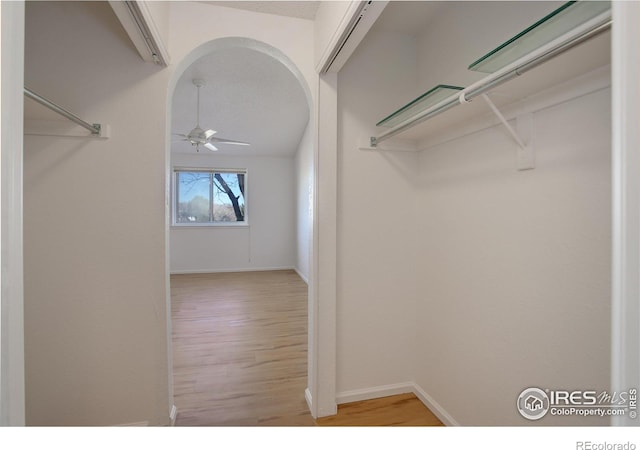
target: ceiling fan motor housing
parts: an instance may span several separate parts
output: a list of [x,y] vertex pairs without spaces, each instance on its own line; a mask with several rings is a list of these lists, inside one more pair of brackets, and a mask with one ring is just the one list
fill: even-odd
[[204,130],[198,126],[192,130],[187,136],[192,145],[198,145],[198,144],[202,145],[206,144],[209,138],[215,134],[215,131],[211,130]]

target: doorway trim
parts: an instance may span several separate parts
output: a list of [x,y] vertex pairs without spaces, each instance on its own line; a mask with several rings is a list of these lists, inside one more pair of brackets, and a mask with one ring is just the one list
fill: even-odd
[[24,315],[23,226],[23,143],[24,40],[25,12],[25,2],[2,2],[0,6],[1,23],[1,54],[2,68],[1,75],[2,123],[0,127],[1,138],[0,187],[1,220],[0,224],[1,236],[0,245],[1,249],[0,312],[0,426],[25,426]]
[[[640,19],[640,4],[636,2],[621,2],[613,1],[612,6],[612,210],[612,298],[611,323],[611,387],[613,392],[621,392],[640,388],[640,179],[638,172],[640,161],[640,133],[638,129],[640,88],[638,82],[640,75],[640,33],[637,24]],[[638,425],[638,419],[625,416],[612,417],[611,425]]]

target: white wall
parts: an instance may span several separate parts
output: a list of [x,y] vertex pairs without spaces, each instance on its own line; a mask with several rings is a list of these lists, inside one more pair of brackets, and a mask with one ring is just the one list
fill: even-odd
[[312,212],[311,210],[313,203],[313,139],[314,131],[313,122],[309,122],[299,145],[295,156],[296,198],[296,249],[295,268],[299,275],[308,283],[309,279],[311,240]]
[[[167,74],[156,66],[142,62],[106,2],[28,2],[26,18],[25,83],[35,91],[54,100],[85,119],[112,126],[112,136],[106,140],[26,135],[24,156],[25,182],[25,321],[27,425],[109,425],[131,423],[168,424],[170,407],[166,325],[164,230],[164,138]],[[61,127],[69,124],[61,118]]]
[[386,154],[359,150],[360,142],[367,139],[375,130],[374,124],[397,106],[398,99],[410,96],[417,82],[416,40],[401,34],[372,32],[356,51],[340,72],[338,78],[338,118],[339,130],[337,228],[338,237],[337,296],[337,393],[339,402],[348,399],[355,391],[376,389],[381,386],[407,381],[410,371],[414,338],[412,320],[415,307],[416,283],[414,255],[416,229],[415,194],[418,154]]
[[[314,22],[307,20],[273,15],[217,6],[195,2],[178,2],[171,2],[169,51],[173,64],[168,70],[173,71],[181,71],[199,56],[198,50],[206,47],[206,44],[216,39],[232,37],[250,38],[273,47],[285,55],[302,75],[306,81],[305,92],[313,98],[315,94],[313,87],[317,85],[318,78],[313,65],[313,44]],[[215,21],[215,26],[206,26],[194,27],[192,21],[197,17],[208,17]]]
[[[536,169],[519,173],[514,168],[514,144],[501,128],[492,128],[422,152],[418,211],[419,293],[415,369],[415,382],[462,425],[532,425],[515,412],[515,400],[523,389],[533,386],[551,389],[608,389],[610,368],[610,136],[609,89],[534,113],[535,129]],[[544,418],[537,425],[603,425],[608,419]]]
[[193,152],[194,154],[173,153],[171,164],[175,167],[230,169],[247,169],[246,199],[248,226],[183,227],[173,226],[170,233],[171,247],[171,273],[186,273],[282,269],[294,268],[296,247],[296,216],[295,212],[296,190],[294,159],[290,157],[227,157]]

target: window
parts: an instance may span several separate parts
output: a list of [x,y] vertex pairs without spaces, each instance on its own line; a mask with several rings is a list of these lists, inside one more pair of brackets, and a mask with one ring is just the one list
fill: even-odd
[[174,225],[190,225],[247,224],[245,196],[246,170],[183,169],[174,169]]

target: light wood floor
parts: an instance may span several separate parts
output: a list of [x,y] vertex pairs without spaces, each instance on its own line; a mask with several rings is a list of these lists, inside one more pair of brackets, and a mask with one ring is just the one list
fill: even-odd
[[397,396],[340,406],[336,416],[313,421],[303,395],[307,382],[307,286],[294,271],[258,272],[176,275],[171,276],[174,376],[174,399],[178,412],[176,426],[298,426],[416,425],[442,425],[413,394]]
[[316,425],[321,426],[443,426],[442,422],[413,394],[401,394],[387,397],[338,405],[338,415],[316,419]]
[[307,376],[307,286],[294,271],[255,272],[182,275],[171,276],[174,374],[174,396],[178,414],[176,425],[226,425],[256,426],[261,425],[314,425],[304,398]]

